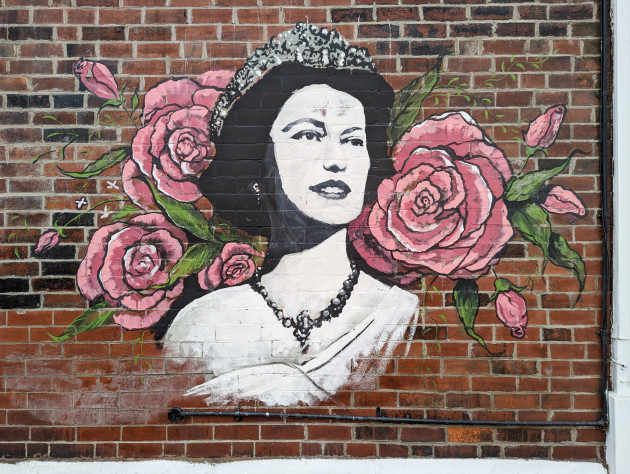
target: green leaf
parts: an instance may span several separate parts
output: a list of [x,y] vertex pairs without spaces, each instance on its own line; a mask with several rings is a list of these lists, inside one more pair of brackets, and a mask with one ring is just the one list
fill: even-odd
[[107,303],[99,303],[81,314],[64,330],[60,336],[47,335],[55,342],[61,342],[70,338],[80,333],[100,328],[101,327],[113,323],[113,317],[117,311],[116,309],[111,309]]
[[585,265],[581,257],[577,252],[570,248],[566,239],[555,233],[551,234],[549,249],[549,258],[552,263],[557,266],[571,270],[579,282],[579,289],[580,295],[584,288],[586,275]]
[[475,280],[461,279],[457,281],[453,291],[453,295],[456,307],[461,321],[468,336],[477,341],[483,347],[487,349],[486,345],[482,337],[476,334],[474,330],[474,326],[478,311],[479,305],[479,299],[478,286]]
[[151,189],[154,198],[159,207],[163,209],[171,221],[178,226],[187,230],[199,238],[209,241],[214,241],[214,236],[209,227],[208,222],[201,212],[193,204],[181,202],[160,193],[151,182],[147,181],[147,183]]
[[114,107],[118,107],[122,105],[125,101],[121,98],[122,99],[112,99],[105,102],[99,107],[99,114],[102,109],[103,109],[110,106]]
[[541,248],[545,258],[544,267],[549,254],[549,248],[551,233],[551,226],[548,213],[541,207],[537,204],[531,203],[527,203],[517,207],[509,214],[509,219],[515,228],[517,228],[524,238],[535,244]]
[[206,266],[211,263],[216,256],[220,251],[223,245],[218,242],[213,244],[202,243],[191,246],[173,268],[170,273],[170,280],[169,285],[181,278],[197,273]]
[[143,210],[134,205],[125,205],[113,216],[113,220],[125,220],[127,216],[138,214],[143,212]]
[[495,290],[494,294],[490,297],[489,301],[492,302],[498,297],[499,293],[506,292],[512,290],[517,292],[521,292],[527,287],[525,286],[521,287],[517,286],[507,279],[503,278],[497,278],[494,283],[495,285]]
[[137,91],[137,87],[136,90],[133,95],[132,98],[132,114],[138,108],[139,102],[139,97]]
[[131,150],[128,146],[122,148],[114,149],[109,152],[104,154],[98,159],[87,165],[82,172],[76,172],[66,171],[58,167],[59,171],[65,175],[75,178],[89,178],[98,175],[107,169],[123,161],[130,154]]
[[436,65],[423,75],[415,79],[396,94],[393,106],[391,110],[390,123],[387,130],[388,140],[390,147],[393,147],[407,130],[413,125],[419,113],[420,108],[424,100],[433,90],[438,80],[440,67],[444,56],[440,55],[437,60]]
[[535,197],[540,191],[547,181],[559,174],[567,168],[573,156],[578,153],[585,155],[588,153],[579,150],[574,150],[569,155],[561,164],[555,167],[531,172],[510,181],[508,185],[507,190],[504,197],[506,201],[515,202],[519,202],[529,200]]
[[32,159],[31,164],[35,163],[42,157],[53,152],[54,150],[50,149],[52,150],[50,150],[37,154],[33,160]]
[[[530,147],[529,146],[525,144],[525,149],[526,155],[528,158],[532,156],[537,152],[542,149],[538,147],[534,148]],[[522,141],[523,140],[519,137],[518,139]]]
[[516,66],[523,70],[524,71],[526,70],[525,66],[521,63],[516,63]]

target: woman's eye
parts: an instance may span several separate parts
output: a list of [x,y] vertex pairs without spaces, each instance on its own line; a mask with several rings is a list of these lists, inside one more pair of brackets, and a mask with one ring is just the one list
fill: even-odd
[[360,138],[346,138],[341,141],[342,144],[350,144],[355,147],[363,147],[364,145],[364,140]]
[[308,141],[321,141],[321,135],[315,132],[311,131],[301,131],[292,136],[291,138],[295,140]]

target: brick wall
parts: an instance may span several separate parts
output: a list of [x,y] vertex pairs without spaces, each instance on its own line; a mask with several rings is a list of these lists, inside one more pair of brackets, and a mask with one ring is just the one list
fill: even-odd
[[[181,395],[200,375],[178,372],[147,330],[125,331],[114,323],[55,343],[48,334],[57,335],[88,307],[74,278],[95,227],[103,225],[102,208],[82,215],[74,202],[84,197],[90,206],[120,195],[120,165],[90,179],[70,179],[57,170],[78,171],[112,147],[129,144],[135,132],[120,109],[98,111],[103,101],[88,93],[73,74],[72,65],[81,56],[106,63],[130,99],[136,87],[140,97],[155,84],[172,76],[193,78],[209,70],[236,70],[256,47],[302,20],[335,29],[351,41],[370,50],[378,69],[396,90],[434,65],[439,53],[454,52],[444,59],[440,85],[467,83],[467,90],[437,89],[423,107],[420,118],[454,109],[467,110],[506,153],[515,171],[525,163],[526,148],[514,139],[527,124],[553,104],[566,104],[567,114],[554,147],[527,162],[527,171],[555,166],[574,148],[583,150],[553,182],[577,192],[589,212],[582,219],[569,214],[552,214],[553,227],[584,260],[587,278],[578,302],[578,283],[570,271],[550,264],[540,275],[543,257],[540,249],[517,234],[494,271],[527,288],[521,293],[528,306],[529,325],[525,339],[515,340],[497,319],[493,302],[494,276],[490,273],[479,279],[481,305],[474,329],[488,343],[489,353],[463,332],[453,300],[453,280],[427,278],[409,289],[426,301],[408,356],[396,352],[373,390],[341,390],[342,407],[326,404],[286,408],[290,412],[374,415],[378,406],[384,415],[454,419],[540,421],[593,421],[600,418],[601,354],[597,330],[601,322],[602,269],[598,144],[600,36],[598,2],[591,0],[495,0],[356,1],[335,5],[325,0],[216,0],[212,2],[191,0],[2,0],[0,15],[0,223],[0,457],[205,458],[285,456],[392,457],[508,457],[603,460],[603,430],[575,427],[416,426],[369,423],[196,419],[174,426],[165,416],[171,406],[205,407]],[[41,233],[71,221],[60,244],[38,257],[34,252]],[[101,120],[122,123],[96,134]],[[490,88],[483,83],[494,76],[504,78]],[[69,141],[63,159],[58,152]],[[537,57],[548,59],[534,67]]]

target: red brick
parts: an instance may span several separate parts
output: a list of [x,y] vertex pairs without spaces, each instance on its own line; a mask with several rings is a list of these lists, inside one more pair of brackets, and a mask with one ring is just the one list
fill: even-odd
[[426,6],[422,8],[424,21],[462,21],[466,19],[466,12],[464,8],[460,7],[430,7]]
[[293,425],[261,425],[261,439],[293,440],[304,438],[304,427]]
[[255,450],[256,456],[265,457],[278,457],[297,456],[299,455],[300,447],[299,443],[295,442],[255,442]]

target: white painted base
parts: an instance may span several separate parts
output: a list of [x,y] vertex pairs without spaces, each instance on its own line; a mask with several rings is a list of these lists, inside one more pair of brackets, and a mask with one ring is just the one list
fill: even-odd
[[630,471],[630,396],[619,396],[614,393],[609,393],[610,424],[606,442],[606,460],[609,466],[611,473],[619,474]]
[[548,461],[539,460],[464,459],[389,459],[352,460],[332,459],[277,459],[229,462],[217,464],[194,463],[179,461],[97,462],[79,462],[29,461],[12,464],[0,464],[0,474],[28,474],[35,473],[58,474],[82,474],[86,472],[93,474],[138,474],[183,473],[187,474],[206,473],[216,474],[247,473],[275,474],[285,472],[293,474],[307,473],[364,474],[375,474],[394,472],[398,474],[411,473],[452,473],[485,474],[502,472],[512,474],[606,474],[605,467],[596,463]]
[[610,422],[606,442],[606,458],[611,474],[618,474],[630,472],[630,344],[630,340],[613,338],[613,349],[611,365],[615,389],[615,391],[608,394],[609,416]]

